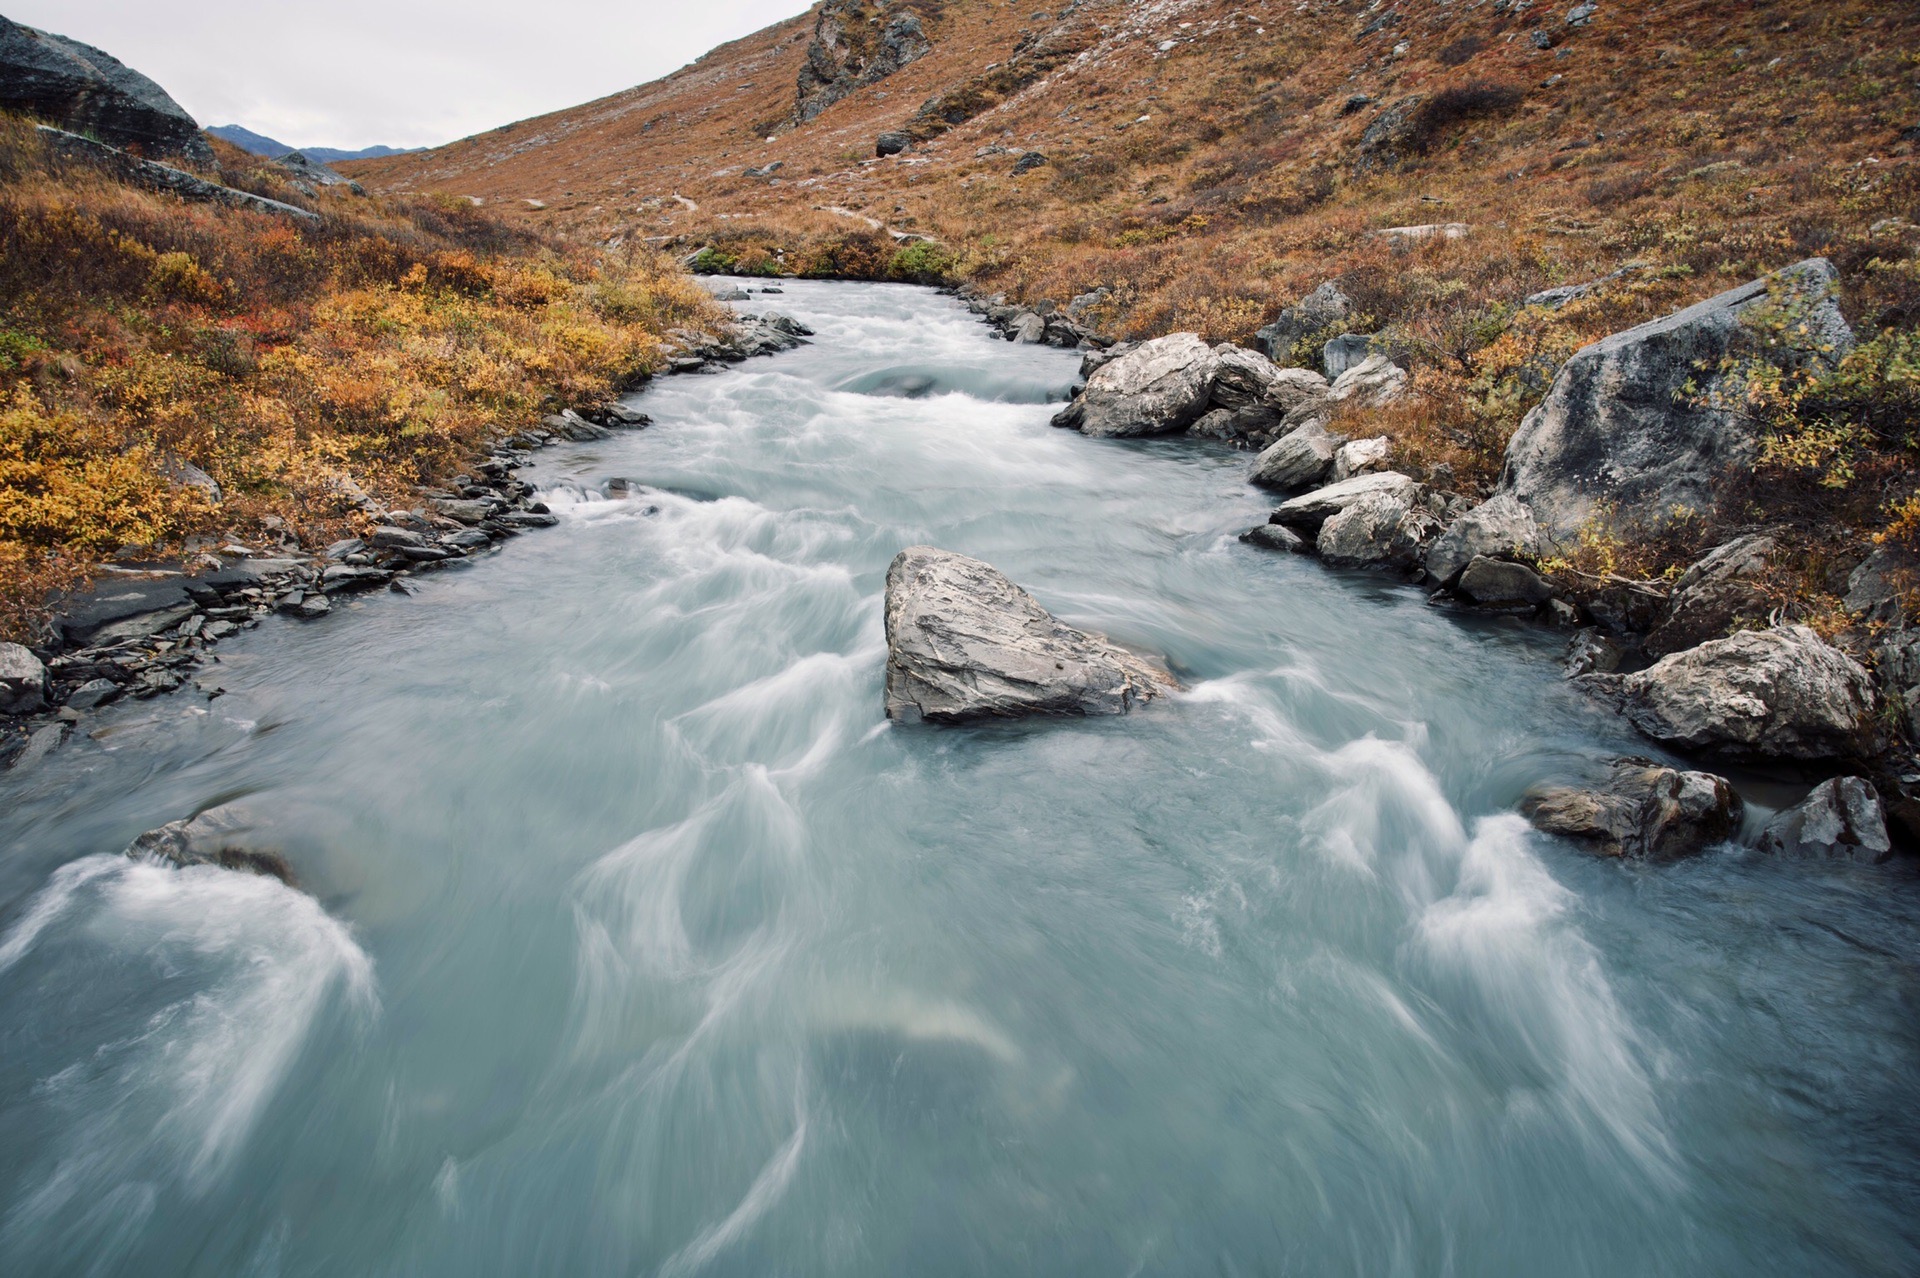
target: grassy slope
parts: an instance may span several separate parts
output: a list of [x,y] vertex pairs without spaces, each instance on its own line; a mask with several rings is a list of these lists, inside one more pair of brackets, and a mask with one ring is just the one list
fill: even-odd
[[[313,545],[353,528],[355,485],[392,498],[453,471],[483,443],[559,407],[598,399],[658,366],[669,328],[719,322],[709,295],[654,254],[564,249],[535,228],[507,226],[463,200],[360,198],[341,191],[310,197],[282,184],[264,162],[218,142],[224,181],[320,211],[317,227],[276,215],[187,203],[120,184],[84,166],[51,165],[29,123],[0,116],[0,608],[0,637],[31,635],[48,589],[74,583],[100,557],[190,547],[196,538],[256,539],[266,525]],[[192,466],[211,475],[225,492],[219,504],[182,478]]]
[[[1346,425],[1394,435],[1402,462],[1417,471],[1445,463],[1467,490],[1494,478],[1506,438],[1566,354],[1597,338],[1813,253],[1834,257],[1847,282],[1842,304],[1872,347],[1840,387],[1810,388],[1789,402],[1757,405],[1781,438],[1762,486],[1659,541],[1579,547],[1572,568],[1655,575],[1734,527],[1786,519],[1803,551],[1776,589],[1789,608],[1835,628],[1833,588],[1868,536],[1920,531],[1912,478],[1920,239],[1885,220],[1920,221],[1915,129],[1920,120],[1920,10],[1898,2],[1610,0],[1587,27],[1566,27],[1567,4],[1257,3],[1086,0],[1050,16],[1026,1],[950,0],[931,25],[935,52],[797,128],[765,129],[788,109],[813,23],[808,14],[734,43],[650,86],[423,154],[350,166],[376,186],[460,192],[580,240],[710,245],[741,269],[873,276],[902,273],[896,248],[859,218],[938,236],[945,250],[915,259],[1030,302],[1111,288],[1093,318],[1117,337],[1187,330],[1238,341],[1321,281],[1338,276],[1372,328],[1414,369],[1420,394],[1383,417]],[[901,158],[869,159],[877,132],[913,124],[917,107],[938,93],[980,97],[990,108]],[[1597,297],[1551,313],[1519,305],[1530,291],[1604,274],[1630,261],[1647,268]],[[1384,108],[1418,93],[1430,107],[1399,147],[1363,160],[1362,134]],[[1376,230],[1437,220],[1471,225],[1467,237],[1406,248]],[[1052,162],[1016,179],[1013,154],[1031,147]],[[1017,70],[1050,51],[1044,74],[1023,88]],[[773,181],[743,173],[776,159],[784,164]]]

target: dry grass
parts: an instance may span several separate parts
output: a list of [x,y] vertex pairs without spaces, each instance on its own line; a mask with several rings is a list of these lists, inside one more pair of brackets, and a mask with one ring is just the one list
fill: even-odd
[[[597,399],[658,365],[667,329],[717,320],[708,294],[652,252],[594,254],[558,248],[540,234],[482,214],[465,201],[304,197],[231,148],[221,151],[229,180],[322,212],[317,228],[268,214],[197,205],[123,186],[89,169],[50,165],[29,124],[0,119],[0,529],[0,636],[31,634],[50,589],[75,582],[102,556],[154,554],[204,536],[247,537],[273,515],[311,542],[349,526],[351,484],[396,496],[453,471],[485,441],[557,407]],[[182,478],[191,466],[211,475],[225,493],[219,504]]]

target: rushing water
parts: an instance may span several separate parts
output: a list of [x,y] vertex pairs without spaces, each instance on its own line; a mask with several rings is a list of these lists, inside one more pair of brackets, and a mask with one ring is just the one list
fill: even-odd
[[[1075,357],[1001,343],[943,296],[903,287],[790,284],[776,303],[820,330],[816,345],[719,375],[668,380],[639,398],[659,424],[604,443],[551,449],[531,472],[563,521],[484,560],[306,624],[277,620],[222,646],[217,701],[180,696],[112,708],[77,742],[0,785],[0,1271],[12,1274],[558,1275],[703,1274],[1896,1275],[1920,1270],[1920,1037],[1914,1018],[1920,887],[1909,868],[1777,864],[1736,847],[1665,869],[1599,864],[1509,815],[1524,788],[1636,743],[1561,683],[1551,635],[1439,613],[1402,585],[1238,545],[1268,504],[1243,482],[1246,455],[1184,441],[1095,442],[1046,425]],[[951,729],[885,726],[880,589],[892,554],[923,541],[992,561],[1066,619],[1168,657],[1189,690],[1126,718]],[[252,810],[312,895],[239,873],[139,865],[117,854],[141,830],[224,801]],[[624,501],[603,495],[611,477],[649,486]]]

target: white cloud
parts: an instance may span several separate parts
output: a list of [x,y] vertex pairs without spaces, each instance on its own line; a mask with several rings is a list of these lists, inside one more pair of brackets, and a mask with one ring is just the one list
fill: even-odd
[[595,98],[660,77],[720,44],[803,10],[809,0],[709,0],[693,5],[652,0],[547,0],[533,5],[495,0],[337,0],[324,4],[291,4],[269,0],[9,0],[3,12],[14,20],[98,46],[158,82],[205,126],[237,123],[295,146],[431,145]]

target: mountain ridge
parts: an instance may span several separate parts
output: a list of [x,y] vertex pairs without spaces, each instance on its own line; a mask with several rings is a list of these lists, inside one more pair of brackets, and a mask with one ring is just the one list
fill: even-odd
[[420,148],[401,148],[379,145],[353,150],[325,147],[294,147],[236,124],[208,127],[205,132],[231,143],[252,154],[277,160],[296,150],[318,163],[330,164],[342,161],[385,158],[409,153]]

